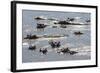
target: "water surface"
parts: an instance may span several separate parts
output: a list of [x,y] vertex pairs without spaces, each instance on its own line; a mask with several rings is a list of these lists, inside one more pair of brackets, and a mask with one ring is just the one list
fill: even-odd
[[[57,18],[59,20],[65,20],[69,17],[73,18],[74,17],[80,17],[80,20],[78,21],[85,23],[85,19],[86,20],[90,19],[90,13],[74,12],[61,12],[47,11],[27,10],[23,10],[22,16],[23,18],[22,24],[23,26],[22,25],[23,31],[22,29],[23,35],[22,40],[23,38],[22,55],[22,61],[23,63],[32,62],[36,62],[53,61],[62,61],[66,60],[67,61],[72,60],[70,61],[79,60],[87,60],[91,59],[91,47],[90,49],[91,43],[90,45],[91,41],[91,34],[90,36],[91,32],[90,29],[91,29],[90,25],[67,25],[67,28],[61,28],[58,24],[58,27],[56,28],[52,28],[53,25],[56,25],[50,20],[35,20],[34,17],[39,16],[43,16],[47,18]],[[57,48],[53,49],[51,47],[48,42],[50,40],[53,39],[61,42],[61,47],[59,48],[66,47],[70,47],[71,50],[77,50],[78,52],[78,53],[73,55],[67,54],[58,54],[56,51]],[[23,39],[28,35],[26,34],[39,35],[65,35],[64,37],[56,38],[57,39],[51,38],[44,38],[34,39],[36,40],[32,39],[31,40],[27,39]],[[38,23],[44,23],[50,25],[45,28],[43,29],[38,29],[36,28],[37,24]],[[44,48],[45,46],[48,50],[47,54],[45,55],[39,52],[40,47],[41,48]],[[30,44],[36,45],[37,47],[38,48],[34,51],[28,49],[28,48]],[[74,32],[76,31],[80,31],[85,34],[82,35],[75,35]]]

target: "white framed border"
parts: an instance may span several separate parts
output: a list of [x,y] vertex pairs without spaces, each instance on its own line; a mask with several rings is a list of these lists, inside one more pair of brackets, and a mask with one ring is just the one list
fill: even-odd
[[[17,54],[16,56],[17,60],[16,62],[17,62],[16,68],[17,66],[17,70],[28,69],[34,69],[45,68],[60,67],[66,67],[79,66],[92,65],[96,65],[95,62],[96,64],[95,60],[96,62],[96,47],[95,49],[96,43],[96,37],[95,33],[96,35],[96,29],[95,31],[96,25],[96,9],[80,7],[71,7],[63,6],[65,7],[61,6],[55,6],[35,5],[21,4],[17,4],[16,8],[17,12],[16,13],[17,19],[16,23],[17,27],[16,26],[17,30],[17,39],[16,44],[17,42],[16,46],[17,46],[16,50]],[[69,12],[67,11],[72,12],[82,12],[91,13],[91,60],[87,60],[71,61],[62,61],[50,62],[46,62],[30,63],[22,63],[22,11],[23,9],[30,10],[41,10],[54,11],[58,11]]]

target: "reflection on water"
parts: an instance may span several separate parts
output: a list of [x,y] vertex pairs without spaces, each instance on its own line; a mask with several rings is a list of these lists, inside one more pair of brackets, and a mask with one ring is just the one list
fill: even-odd
[[[25,24],[26,17],[23,15],[25,18],[23,18],[23,38],[22,36],[23,40],[22,53],[22,61],[23,63],[30,62],[39,62],[50,61],[54,61],[71,60],[85,60],[90,59],[90,52],[91,52],[90,48],[91,44],[90,45],[91,40],[91,36],[90,32],[91,33],[90,29],[91,29],[90,25],[66,25],[66,28],[61,28],[58,24],[57,27],[53,28],[52,26],[56,25],[52,23],[52,21],[43,20],[43,23],[45,23],[49,25],[45,28],[41,29],[37,29],[36,26],[37,25],[36,22],[40,22],[36,20],[32,20],[32,22],[30,18],[30,23],[31,21],[33,25],[31,25]],[[70,53],[62,54],[64,53],[57,53],[58,49],[64,48],[68,46],[71,51],[75,51],[79,52],[73,55],[68,54]],[[50,40],[59,41],[60,41],[61,46],[59,48],[55,47],[57,48],[52,48],[50,44],[49,45],[49,41],[52,41]],[[44,37],[43,37],[36,39],[23,39],[28,35],[26,34],[30,34],[40,36],[44,36]],[[40,48],[42,48],[42,51],[44,47],[45,48],[47,49],[47,53],[45,54],[44,54],[40,52]],[[32,45],[36,45],[36,50],[29,50],[29,46]],[[50,38],[45,38],[46,35],[47,36],[52,36],[55,35],[59,35],[63,37],[57,37],[53,38],[49,37]],[[79,31],[83,33],[82,35],[75,35],[74,32],[76,32]],[[29,16],[30,15],[26,15],[28,18]],[[81,13],[80,15],[82,15]],[[29,22],[28,20],[27,22]],[[27,14],[27,11],[26,12]],[[33,15],[34,17],[34,14]]]

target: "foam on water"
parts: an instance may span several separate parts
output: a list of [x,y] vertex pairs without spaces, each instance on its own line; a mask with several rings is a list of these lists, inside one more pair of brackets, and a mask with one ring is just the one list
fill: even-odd
[[25,46],[29,46],[29,43],[25,42],[21,45]]

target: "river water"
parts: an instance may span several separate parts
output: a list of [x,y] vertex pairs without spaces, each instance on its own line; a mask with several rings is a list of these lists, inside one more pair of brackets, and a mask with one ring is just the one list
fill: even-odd
[[[90,19],[90,13],[85,13],[69,12],[60,12],[44,11],[37,11],[27,10],[23,10],[22,16],[23,18],[22,25],[23,23],[22,31],[23,35],[22,33],[23,38],[22,36],[23,41],[22,44],[23,42],[22,49],[22,62],[24,63],[33,62],[37,62],[54,61],[62,61],[66,60],[67,61],[72,60],[70,61],[79,60],[87,60],[91,59],[91,46],[90,48],[91,44],[90,45],[91,41],[91,29],[90,25],[67,25],[66,24],[67,28],[62,28],[58,25],[57,24],[57,28],[53,28],[51,27],[55,25],[52,20],[35,20],[34,17],[39,16],[44,16],[48,18],[52,18],[53,17],[58,19],[59,20],[64,20],[68,17],[80,17],[80,21],[84,23],[86,22],[84,21]],[[56,52],[57,48],[53,49],[51,47],[48,42],[49,41],[51,40],[58,41],[62,42],[61,43],[61,47],[59,48],[68,47],[70,48],[70,50],[78,51],[79,52],[73,55],[68,54],[64,54],[60,53],[60,54]],[[26,34],[39,35],[39,36],[46,35],[50,35],[48,36],[57,35],[65,35],[64,37],[54,38],[44,38],[34,39],[28,40],[30,39],[23,39],[28,35]],[[36,27],[37,23],[44,23],[48,25],[46,28],[42,29],[37,29]],[[46,55],[45,55],[40,52],[39,51],[40,48],[47,48],[48,51]],[[37,49],[35,51],[33,50],[29,50],[29,45],[36,45]],[[80,31],[84,34],[80,35],[76,35],[73,33],[78,31]]]

